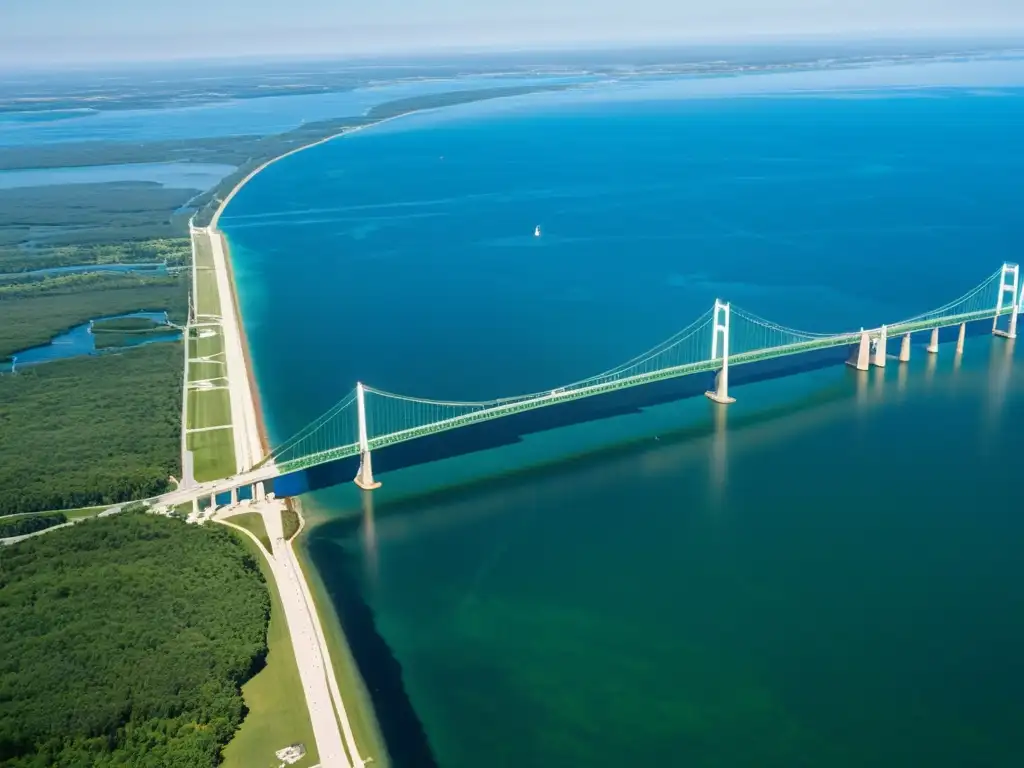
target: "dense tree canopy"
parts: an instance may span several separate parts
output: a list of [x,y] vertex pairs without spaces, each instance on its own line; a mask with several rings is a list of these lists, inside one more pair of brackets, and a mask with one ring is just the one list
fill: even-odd
[[104,505],[156,495],[170,488],[169,476],[179,476],[182,349],[180,343],[160,343],[125,352],[49,363],[0,377],[0,512],[0,516],[14,513]]
[[39,515],[19,516],[12,518],[0,518],[0,538],[5,538],[25,535],[50,528],[67,522],[67,517],[62,512]]
[[0,550],[0,765],[4,768],[84,767],[199,768],[218,764],[220,751],[239,724],[245,711],[239,687],[264,664],[270,602],[265,583],[251,554],[225,529],[213,525],[201,528],[175,520],[137,512],[106,519],[89,520]]
[[172,321],[183,323],[187,315],[189,278],[185,272],[169,276],[125,275],[92,273],[65,275],[27,283],[17,282],[0,285],[0,361],[21,350],[49,343],[54,336],[96,318],[141,311],[168,311]]

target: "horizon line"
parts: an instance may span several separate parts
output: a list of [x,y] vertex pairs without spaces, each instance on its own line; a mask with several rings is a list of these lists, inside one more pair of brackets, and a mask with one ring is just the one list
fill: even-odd
[[991,51],[1024,49],[1024,28],[1019,30],[987,29],[965,32],[912,29],[908,30],[840,32],[813,31],[784,33],[770,32],[715,36],[706,35],[668,39],[566,41],[561,43],[546,41],[484,45],[444,43],[347,51],[213,53],[209,55],[176,55],[114,59],[72,58],[56,61],[0,60],[0,72],[50,72],[131,67],[182,66],[209,64],[241,64],[307,62],[339,63],[344,62],[398,64],[402,62],[423,63],[492,56],[583,54],[588,53],[601,54],[710,48],[721,46],[748,46],[753,49],[769,45],[797,47],[817,43],[848,43],[869,45],[892,45],[903,43],[989,44]]

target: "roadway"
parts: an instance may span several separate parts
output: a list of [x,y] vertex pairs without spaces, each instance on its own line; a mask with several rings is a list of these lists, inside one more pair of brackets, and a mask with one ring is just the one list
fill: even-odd
[[[254,511],[260,511],[272,542],[271,567],[278,585],[321,762],[322,768],[351,768],[362,765],[345,710],[318,616],[302,572],[289,542],[284,542],[279,503],[260,500],[254,503]],[[211,250],[220,307],[220,324],[224,348],[225,375],[229,392],[231,424],[237,472],[241,474],[262,458],[262,447],[256,409],[243,347],[244,342],[223,239],[213,228],[191,228],[191,238],[207,238]],[[150,501],[154,504],[177,506],[224,485],[224,480],[205,483],[182,484],[177,490]],[[182,429],[187,429],[187,419],[183,419]]]
[[[336,717],[330,682],[335,677],[322,651],[314,620],[315,610],[311,611],[304,594],[302,574],[291,552],[289,543],[284,540],[281,519],[282,501],[264,501],[253,505],[252,510],[261,514],[272,544],[272,551],[267,558],[277,586],[289,631],[321,764],[325,768],[332,766],[353,766],[346,754]],[[263,549],[262,544],[248,531],[232,524],[229,516],[217,520],[231,526],[249,536]]]

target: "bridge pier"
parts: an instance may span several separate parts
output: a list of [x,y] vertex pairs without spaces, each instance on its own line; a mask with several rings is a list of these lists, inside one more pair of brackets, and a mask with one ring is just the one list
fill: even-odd
[[873,365],[884,368],[886,364],[887,352],[887,331],[886,326],[882,325],[880,329],[874,354]]
[[911,333],[907,333],[902,337],[899,358],[899,362],[904,363],[909,362],[910,358],[911,344]]
[[234,507],[238,505],[238,487],[233,487],[230,492],[230,506]]
[[[723,405],[727,405],[735,402],[735,398],[730,397],[728,393],[728,368],[730,313],[730,305],[716,299],[713,322],[712,361],[718,357],[718,338],[720,332],[722,339],[721,345],[722,361],[722,367],[716,376],[716,389],[705,393],[706,397],[715,402]],[[721,314],[724,318],[721,322],[719,319]]]
[[262,481],[254,484],[252,488],[252,500],[258,502],[264,501],[266,497],[265,485]]
[[211,512],[215,511],[217,507],[216,498],[216,494],[214,493],[209,495],[209,508]]
[[374,490],[381,487],[382,483],[374,480],[372,469],[371,453],[367,451],[360,454],[360,464],[354,483],[360,488],[367,491]]
[[870,363],[870,338],[868,333],[862,330],[861,336],[856,355],[852,357],[847,363],[848,364],[860,371],[868,371]]
[[963,354],[966,332],[966,323],[961,323],[959,327],[958,338],[956,348],[956,354],[959,355]]
[[357,405],[360,453],[360,465],[354,483],[360,488],[367,491],[374,490],[381,487],[381,483],[373,479],[371,455],[368,440],[368,432],[365,407],[365,392],[364,387],[361,383],[357,383]]
[[938,327],[932,329],[931,334],[930,341],[926,351],[932,354],[937,354],[939,350],[938,343]]
[[723,367],[716,376],[716,389],[713,391],[707,391],[704,395],[714,402],[724,405],[735,403],[736,399],[728,395],[728,372],[727,367]]
[[198,497],[192,499],[192,515],[198,515],[199,511],[199,501]]

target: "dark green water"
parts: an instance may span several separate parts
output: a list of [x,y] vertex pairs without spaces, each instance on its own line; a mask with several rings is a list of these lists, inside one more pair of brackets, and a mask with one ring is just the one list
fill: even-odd
[[[725,412],[700,399],[674,406],[681,430],[612,454],[410,503],[390,505],[366,496],[358,532],[330,523],[315,531],[312,547],[328,579],[343,570],[360,585],[380,631],[401,666],[405,689],[441,766],[911,766],[1015,766],[1024,764],[1024,662],[1024,528],[1017,479],[1024,421],[1024,374],[1005,341],[973,338],[961,360],[946,346],[937,360],[916,349],[913,363],[863,374],[841,367],[794,379],[737,389],[738,403]],[[360,497],[342,488],[328,502],[356,513]]]

